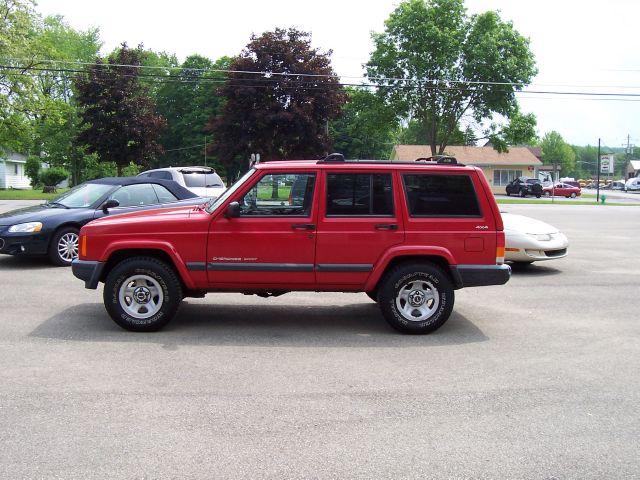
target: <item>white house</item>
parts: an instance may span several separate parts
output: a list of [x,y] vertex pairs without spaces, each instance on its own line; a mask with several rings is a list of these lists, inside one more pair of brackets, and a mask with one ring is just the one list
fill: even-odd
[[25,168],[27,157],[23,155],[13,152],[6,152],[0,149],[0,189],[6,189],[10,188],[23,189],[30,188],[30,180],[25,173]]

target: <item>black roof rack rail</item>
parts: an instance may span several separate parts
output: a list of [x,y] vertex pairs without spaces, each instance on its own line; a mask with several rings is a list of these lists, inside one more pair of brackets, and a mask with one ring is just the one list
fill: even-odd
[[462,166],[466,165],[459,163],[455,157],[446,155],[436,155],[429,157],[421,157],[416,159],[415,161],[418,162],[453,165]]
[[340,153],[332,153],[319,160],[318,163],[335,163],[339,162],[344,163],[345,161],[344,155]]

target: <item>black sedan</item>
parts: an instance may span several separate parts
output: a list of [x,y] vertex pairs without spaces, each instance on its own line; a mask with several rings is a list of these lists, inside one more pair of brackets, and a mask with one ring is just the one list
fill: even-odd
[[69,266],[72,260],[78,256],[79,229],[91,220],[105,216],[145,209],[168,207],[183,204],[201,204],[207,201],[173,181],[159,179],[136,177],[115,177],[88,181],[62,194],[53,200],[43,204],[11,211],[0,215],[0,254],[19,255],[47,255],[54,264],[62,266]]

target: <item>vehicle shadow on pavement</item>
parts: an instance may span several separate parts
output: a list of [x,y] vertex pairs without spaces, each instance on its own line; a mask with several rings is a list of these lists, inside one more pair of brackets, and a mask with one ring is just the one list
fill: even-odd
[[48,268],[62,270],[65,268],[53,265],[46,256],[22,256],[0,255],[0,269],[8,271],[13,270],[37,269]]
[[30,333],[29,337],[85,342],[137,342],[162,344],[166,349],[177,349],[181,345],[324,347],[378,347],[436,346],[455,345],[482,342],[489,339],[471,321],[454,311],[445,325],[430,335],[402,335],[388,326],[375,303],[364,300],[360,303],[334,306],[312,305],[304,306],[255,304],[227,305],[183,303],[176,316],[163,331],[150,333],[137,333],[124,331],[109,318],[102,304],[87,303],[68,308],[51,317]]
[[525,277],[528,276],[534,277],[541,276],[552,276],[557,275],[563,273],[562,271],[552,267],[545,265],[537,264],[511,263],[510,265],[512,269],[512,275]]

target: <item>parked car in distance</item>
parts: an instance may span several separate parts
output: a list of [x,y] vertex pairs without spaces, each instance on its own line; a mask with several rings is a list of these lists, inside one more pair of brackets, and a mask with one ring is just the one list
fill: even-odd
[[555,227],[530,217],[502,212],[505,235],[505,260],[518,263],[531,263],[535,261],[541,261],[562,258],[567,255],[569,242],[566,236]]
[[216,198],[226,190],[226,186],[220,176],[219,176],[212,167],[195,166],[191,167],[170,167],[150,170],[142,172],[138,175],[139,177],[156,178],[170,180],[174,181],[193,192],[197,195],[203,197]]
[[534,178],[524,177],[518,177],[511,181],[506,187],[506,192],[507,196],[514,195],[518,195],[525,198],[528,194],[537,198],[541,198],[543,192],[543,188],[540,180]]
[[581,195],[581,188],[565,183],[561,182],[557,183],[543,187],[543,192],[546,197],[555,196],[561,196],[569,198],[575,198]]
[[[75,276],[84,281],[85,288],[96,289],[99,283],[104,282],[103,299],[108,314],[120,326],[131,331],[151,331],[163,328],[175,315],[183,298],[221,291],[254,294],[265,297],[281,295],[293,291],[363,292],[376,302],[389,325],[403,333],[422,334],[436,330],[451,316],[455,289],[506,283],[510,276],[510,267],[504,264],[504,236],[502,218],[484,173],[478,167],[435,162],[346,161],[335,153],[322,160],[277,161],[254,165],[238,182],[204,208],[140,212],[93,221],[81,229],[81,252],[71,268]],[[294,190],[272,188],[286,177]]]
[[609,188],[607,189],[624,191],[626,187],[626,185],[625,180],[615,180],[617,181],[613,181],[606,187]]
[[138,177],[114,177],[88,181],[75,187],[46,203],[0,214],[0,254],[32,256],[47,255],[53,264],[61,266],[69,266],[78,255],[78,236],[81,227],[90,221],[104,216],[166,206],[203,204],[207,201],[173,181]]

